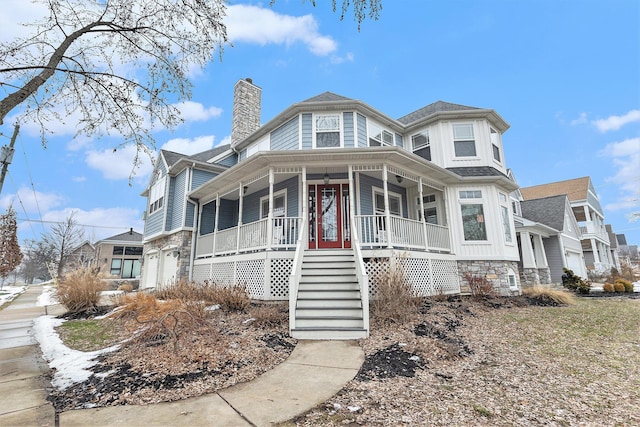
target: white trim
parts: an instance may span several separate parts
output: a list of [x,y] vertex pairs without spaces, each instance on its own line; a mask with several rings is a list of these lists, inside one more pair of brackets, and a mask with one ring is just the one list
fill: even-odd
[[[376,205],[375,196],[377,192],[384,197],[384,189],[378,187],[372,186],[372,206],[373,214],[376,215]],[[391,191],[388,191],[388,196],[395,197],[399,199],[399,207],[400,211],[399,216],[403,217],[402,194]],[[384,208],[383,210],[382,212],[384,212]]]
[[[276,216],[274,210],[274,218],[283,216],[286,217],[287,215],[287,189],[285,188],[273,193],[273,201],[284,194],[284,215]],[[267,218],[268,214],[263,216],[263,204],[264,200],[269,200],[269,195],[265,195],[260,198],[259,213],[259,219]],[[275,206],[272,207],[275,209]]]
[[[312,149],[329,149],[344,148],[344,125],[343,121],[342,112],[338,111],[339,112],[332,112],[312,113]],[[338,127],[337,131],[339,134],[339,146],[325,147],[317,147],[317,132],[316,125],[317,117],[321,116],[336,116],[338,119]],[[335,132],[334,130],[326,132]]]

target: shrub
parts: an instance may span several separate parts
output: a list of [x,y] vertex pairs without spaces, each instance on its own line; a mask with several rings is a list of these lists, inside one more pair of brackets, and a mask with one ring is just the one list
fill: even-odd
[[250,305],[250,299],[245,287],[242,285],[222,286],[216,285],[212,285],[210,289],[212,299],[214,303],[220,305],[221,309],[228,311],[234,311],[245,312]]
[[89,312],[96,310],[99,304],[100,294],[105,288],[104,276],[87,268],[76,270],[66,275],[59,283],[57,289],[57,297],[63,306],[72,313]]
[[539,303],[541,305],[571,305],[575,304],[575,298],[571,293],[564,291],[551,289],[540,286],[534,286],[534,287],[523,289],[523,294]]
[[254,320],[254,325],[261,327],[278,327],[288,323],[288,305],[280,304],[260,304],[253,309],[251,313]]
[[495,290],[491,282],[484,276],[475,275],[468,273],[464,274],[465,279],[469,285],[472,296],[477,297],[491,296],[495,295]]
[[616,283],[620,283],[624,286],[625,290],[625,292],[633,292],[633,284],[628,280],[622,278],[618,278],[615,282]]
[[616,290],[614,290],[614,285],[610,283],[605,283],[603,286],[603,288],[604,292],[608,293],[612,293]]
[[623,283],[621,283],[617,282],[613,284],[614,289],[616,293],[624,293],[625,291],[625,287]]
[[225,286],[207,282],[200,284],[192,282],[180,281],[174,285],[157,291],[158,298],[168,300],[175,299],[183,301],[200,302],[208,305],[215,304],[220,305],[220,308],[227,311],[245,311],[250,305],[250,299],[245,287],[241,285]]
[[575,275],[573,271],[567,268],[563,268],[564,273],[562,276],[562,283],[564,287],[579,293],[582,294],[588,294],[590,291],[590,283],[584,280],[579,276]]
[[418,297],[410,284],[406,281],[403,269],[397,265],[386,269],[382,268],[383,273],[373,279],[376,291],[376,297],[370,302],[371,316],[374,321],[384,323],[405,323],[416,315],[423,301],[423,298]]

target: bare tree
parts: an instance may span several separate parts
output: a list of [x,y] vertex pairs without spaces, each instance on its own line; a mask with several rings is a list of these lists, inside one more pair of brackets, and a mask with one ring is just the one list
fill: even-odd
[[26,240],[23,245],[25,256],[19,270],[21,276],[26,283],[31,284],[37,279],[45,281],[52,278],[48,266],[55,262],[55,248],[49,244],[43,241]]
[[0,288],[1,289],[7,276],[18,267],[21,262],[23,257],[17,237],[17,222],[15,210],[10,205],[5,214],[0,215],[0,277],[2,281]]
[[56,273],[58,280],[63,277],[65,265],[73,255],[73,251],[84,241],[84,229],[79,225],[75,219],[75,212],[72,212],[65,221],[53,225],[48,233],[43,235],[42,239],[45,245],[53,248],[56,267]]
[[[63,121],[68,118],[77,122],[78,132],[91,136],[115,133],[123,138],[122,145],[134,143],[137,148],[134,166],[139,165],[141,152],[148,153],[156,147],[151,132],[154,127],[173,128],[182,121],[175,104],[190,98],[192,86],[187,76],[194,68],[203,67],[212,59],[217,48],[219,55],[228,41],[223,20],[225,13],[225,0],[35,0],[48,6],[49,16],[41,21],[30,24],[35,30],[30,37],[0,44],[0,85],[7,95],[0,100],[0,126],[11,111],[21,106],[23,120],[32,120],[40,125],[42,141],[46,145],[48,121]],[[366,17],[366,9],[370,8],[372,17],[377,17],[380,0],[342,0],[342,17],[351,4],[358,24]]]

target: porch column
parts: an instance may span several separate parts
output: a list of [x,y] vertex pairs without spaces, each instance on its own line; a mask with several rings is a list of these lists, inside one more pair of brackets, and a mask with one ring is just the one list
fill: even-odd
[[[308,242],[308,237],[309,207],[307,177],[306,166],[303,166],[301,174],[302,196],[302,203],[301,222],[297,231],[299,235],[295,237],[297,241],[300,237],[300,230],[307,230],[307,232],[303,234],[302,239],[306,239],[306,242]],[[297,243],[300,245],[305,245],[305,249],[308,243],[302,241]]]
[[351,238],[352,246],[356,244],[360,245],[359,234],[360,230],[358,228],[360,224],[356,224],[355,217],[355,201],[353,173],[353,168],[350,163],[348,166],[348,185],[350,210],[350,214],[349,219],[351,230]]
[[521,231],[521,246],[522,256],[523,268],[536,268],[536,264],[534,252],[531,240],[530,232],[526,231]]
[[267,250],[271,250],[273,241],[273,202],[274,202],[273,198],[274,176],[274,172],[273,168],[269,168],[269,204],[267,230]]
[[419,184],[419,196],[420,216],[422,224],[424,240],[425,250],[428,250],[429,244],[427,237],[427,230],[426,219],[424,215],[424,207],[423,192],[423,188],[422,177],[419,177],[418,186]]
[[591,238],[590,240],[590,244],[592,249],[594,260],[594,266],[599,263],[601,262],[598,250],[598,247],[596,242],[594,238]]
[[220,200],[219,193],[216,193],[216,205],[215,220],[214,229],[213,244],[213,248],[212,252],[213,256],[215,256],[216,246],[216,242],[218,231],[219,216],[220,208]]
[[548,266],[545,249],[544,248],[542,236],[539,234],[535,234],[534,237],[534,252],[535,250],[537,268],[547,268]]
[[241,180],[239,183],[239,187],[238,191],[239,197],[238,221],[237,228],[236,255],[240,252],[241,231],[243,211],[243,184]]
[[391,249],[393,247],[391,239],[392,235],[391,228],[391,219],[389,206],[388,189],[388,171],[386,163],[383,166],[383,183],[384,199],[385,211],[386,231],[385,229],[387,240],[387,248]]

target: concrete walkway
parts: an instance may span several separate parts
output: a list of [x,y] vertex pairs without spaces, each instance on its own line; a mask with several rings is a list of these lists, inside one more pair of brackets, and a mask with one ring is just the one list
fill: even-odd
[[[69,411],[59,414],[59,426],[130,426],[134,425],[157,426],[267,426],[293,418],[331,398],[349,381],[355,377],[364,360],[364,353],[355,341],[300,341],[287,360],[253,381],[241,384],[210,394],[178,401],[144,406],[120,406]],[[35,301],[40,292],[40,288],[31,288],[0,313],[0,348],[5,339],[16,344],[25,344],[1,351],[0,392],[3,397],[0,413],[0,426],[25,425],[54,425],[54,409],[46,400],[46,366],[41,358],[38,345],[34,342],[30,330],[33,318],[46,313],[42,307],[35,307]],[[13,317],[14,303],[23,314],[19,320],[8,320]],[[17,388],[19,381],[24,381],[25,388]]]

